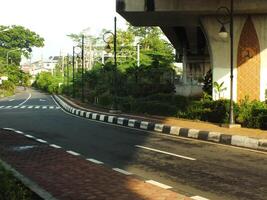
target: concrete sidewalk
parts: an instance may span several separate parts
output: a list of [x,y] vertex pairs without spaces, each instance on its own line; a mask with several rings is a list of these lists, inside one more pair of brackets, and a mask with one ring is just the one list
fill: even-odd
[[[230,129],[221,127],[219,126],[221,125],[204,122],[188,120],[180,119],[172,117],[148,116],[137,115],[133,115],[122,113],[118,115],[111,114],[119,118],[123,118],[140,121],[153,122],[154,130],[156,126],[170,126],[170,134],[172,131],[172,127],[179,127],[179,130],[184,129],[181,134],[178,130],[178,136],[188,137],[216,142],[254,149],[261,150],[267,150],[267,131],[257,129],[239,128],[234,128]],[[107,110],[94,107],[90,106],[79,101],[74,99],[61,96],[59,97],[69,105],[79,110],[83,110],[88,112],[92,112],[104,115],[111,115]]]
[[[35,138],[18,131],[12,130],[0,130],[0,159],[9,165],[19,173],[21,181],[44,199],[77,200],[93,199],[100,200],[187,200],[192,199],[169,190],[147,183],[132,176],[123,174],[108,168],[102,165],[96,164],[91,161],[87,160],[82,156],[72,151],[66,151],[60,147],[52,144],[49,144],[45,141]],[[24,180],[30,180],[31,184],[27,184],[29,181]]]

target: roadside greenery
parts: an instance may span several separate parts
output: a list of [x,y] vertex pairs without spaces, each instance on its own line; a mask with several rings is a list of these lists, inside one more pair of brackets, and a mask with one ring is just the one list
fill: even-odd
[[0,165],[0,199],[3,200],[27,200],[40,199],[35,195],[27,188],[15,178],[14,177],[10,172],[4,169],[2,165]]
[[[162,39],[162,34],[159,28],[138,28],[130,26],[126,31],[118,30],[118,65],[115,69],[112,56],[106,59],[104,66],[100,61],[96,61],[92,69],[84,72],[85,101],[95,106],[106,108],[111,108],[115,98],[118,103],[119,109],[124,112],[154,115],[171,116],[188,119],[206,121],[214,123],[228,123],[230,101],[222,99],[214,102],[211,97],[213,85],[218,96],[225,90],[224,83],[212,83],[212,71],[208,72],[204,80],[204,84],[203,88],[204,94],[202,99],[197,99],[175,95],[173,62],[174,60],[173,49],[166,41]],[[62,93],[66,95],[71,95],[75,90],[75,97],[80,99],[82,91],[81,68],[75,69],[75,79],[73,85],[72,77],[73,73],[72,68],[69,64],[69,72],[63,70],[62,63],[59,63],[53,75],[48,73],[42,73],[37,77],[36,86],[45,91],[52,93]],[[267,108],[265,103],[254,101],[252,102],[247,99],[239,104],[234,104],[234,112],[236,121],[246,127],[267,129]],[[141,46],[140,57],[141,66],[137,66],[136,53],[134,42],[137,38]],[[107,52],[113,53],[113,37],[107,38],[109,44],[105,46]],[[92,45],[102,44],[102,37],[97,37],[89,36]],[[71,34],[70,37],[78,43],[82,35],[77,35]],[[81,59],[77,59],[78,67],[81,63]],[[69,81],[66,81],[66,74],[69,74]],[[66,59],[63,63],[69,63]]]
[[19,66],[22,56],[29,57],[33,47],[42,47],[44,44],[44,39],[34,32],[24,27],[15,25],[9,27],[0,25],[0,77],[4,76],[9,78],[3,82],[0,86],[0,97],[8,96],[14,94],[15,87],[20,85],[26,87],[30,85],[30,76],[20,70]]

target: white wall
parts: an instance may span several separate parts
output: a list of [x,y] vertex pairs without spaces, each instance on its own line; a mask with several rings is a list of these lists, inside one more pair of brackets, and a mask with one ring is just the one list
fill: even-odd
[[[220,96],[224,98],[230,99],[230,38],[225,39],[221,39],[218,34],[221,27],[217,20],[213,17],[202,17],[201,22],[207,37],[208,41],[210,47],[211,67],[213,71],[213,82],[217,82],[220,83],[224,82],[224,86],[228,89]],[[237,98],[237,67],[236,69],[237,63],[237,51],[240,37],[242,29],[246,19],[246,17],[236,17],[234,21],[234,77],[233,98],[236,102]],[[218,99],[218,96],[213,89],[213,99]],[[229,32],[229,25],[225,25],[228,32]]]

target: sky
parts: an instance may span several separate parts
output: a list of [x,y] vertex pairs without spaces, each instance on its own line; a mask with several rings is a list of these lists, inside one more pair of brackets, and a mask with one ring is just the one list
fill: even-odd
[[40,0],[4,0],[1,2],[0,23],[2,25],[21,25],[37,33],[45,39],[45,47],[41,49],[33,49],[32,61],[43,58],[47,58],[50,56],[58,55],[62,52],[66,53],[70,53],[73,45],[73,42],[65,35],[72,33],[79,33],[85,29],[90,28],[91,34],[96,34],[102,30],[103,28],[113,30],[114,15],[118,17],[118,28],[124,28],[126,23],[124,19],[115,11],[115,0]]

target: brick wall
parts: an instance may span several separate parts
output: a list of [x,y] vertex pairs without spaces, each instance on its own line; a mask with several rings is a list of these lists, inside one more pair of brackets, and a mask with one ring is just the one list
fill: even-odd
[[238,47],[237,70],[237,98],[238,102],[248,96],[250,100],[260,100],[260,46],[257,34],[253,22],[249,16],[244,26],[240,38]]

